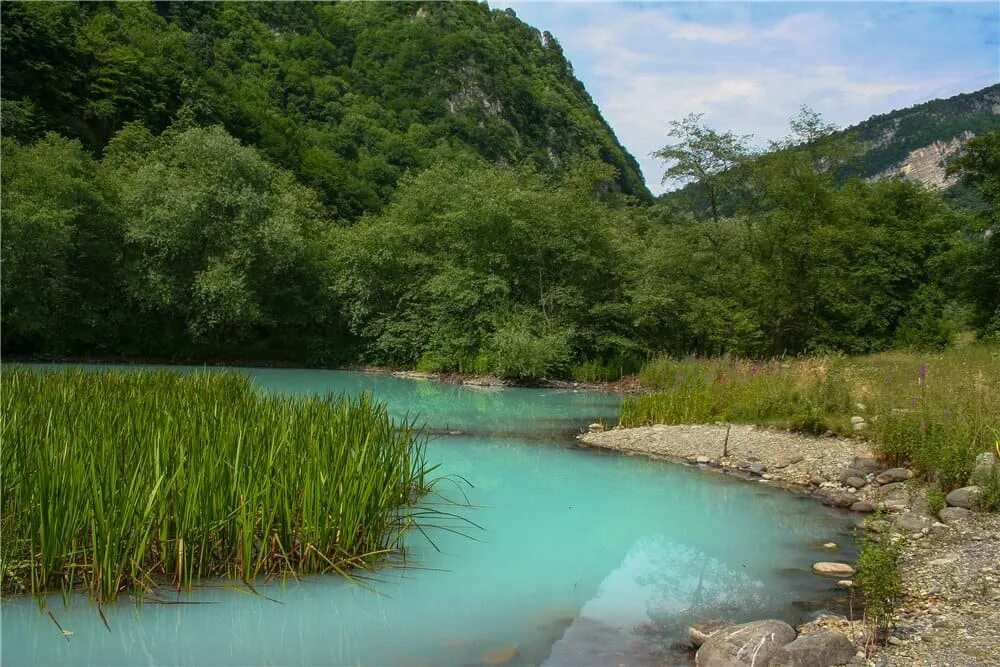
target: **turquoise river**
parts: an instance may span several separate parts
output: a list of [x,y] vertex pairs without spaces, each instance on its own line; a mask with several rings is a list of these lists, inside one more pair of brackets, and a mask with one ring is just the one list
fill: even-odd
[[[812,561],[853,558],[849,517],[788,492],[690,467],[577,447],[574,435],[596,420],[616,422],[619,402],[616,396],[567,390],[475,388],[360,373],[312,370],[246,369],[266,390],[289,393],[369,391],[398,417],[416,418],[431,434],[427,457],[456,482],[437,486],[444,497],[467,504],[449,508],[440,497],[426,499],[477,524],[450,522],[466,536],[438,528],[427,530],[437,549],[416,530],[409,535],[406,566],[385,567],[361,586],[333,576],[262,585],[260,597],[238,587],[215,583],[186,594],[168,593],[170,604],[124,600],[104,609],[108,628],[87,599],[52,596],[46,603],[69,636],[65,637],[33,598],[14,598],[2,603],[2,665],[498,665],[646,665],[690,662],[691,656],[673,645],[684,639],[686,624],[703,616],[746,620],[768,616],[795,622],[845,603],[831,581],[809,573]],[[817,545],[833,540],[842,550],[818,552]]]

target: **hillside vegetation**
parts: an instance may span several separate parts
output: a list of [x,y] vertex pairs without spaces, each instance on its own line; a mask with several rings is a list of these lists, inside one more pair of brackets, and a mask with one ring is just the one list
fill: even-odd
[[551,37],[519,22],[513,15],[474,4],[33,4],[4,5],[4,72],[2,345],[5,354],[134,356],[273,360],[330,365],[362,363],[445,371],[490,372],[522,381],[544,377],[612,378],[654,356],[738,354],[752,358],[801,353],[867,353],[897,346],[943,348],[963,329],[988,339],[1000,332],[1000,238],[999,133],[986,133],[969,143],[953,169],[985,205],[976,210],[956,209],[938,193],[911,182],[843,180],[837,174],[861,149],[808,110],[792,120],[787,138],[770,153],[747,151],[741,140],[688,119],[677,124],[661,154],[673,174],[697,181],[712,202],[649,202],[634,161],[621,149]]

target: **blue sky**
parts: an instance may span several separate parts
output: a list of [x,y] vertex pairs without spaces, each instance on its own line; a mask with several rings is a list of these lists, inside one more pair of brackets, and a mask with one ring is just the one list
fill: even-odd
[[512,7],[520,18],[540,30],[548,30],[561,42],[566,56],[622,142],[639,161],[651,190],[661,192],[662,165],[648,154],[668,142],[669,122],[691,113],[704,113],[704,121],[717,128],[754,135],[757,144],[785,136],[788,120],[804,103],[820,112],[826,120],[845,126],[885,112],[931,99],[976,90],[1000,81],[1000,2],[919,2],[542,2],[519,0],[489,1],[492,8]]

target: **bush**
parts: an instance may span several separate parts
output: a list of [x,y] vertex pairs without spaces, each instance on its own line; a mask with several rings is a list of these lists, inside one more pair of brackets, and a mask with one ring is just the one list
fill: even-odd
[[541,331],[536,333],[529,318],[524,315],[517,315],[509,319],[492,337],[490,349],[490,367],[493,373],[502,378],[520,381],[525,380],[536,380],[564,375],[569,369],[571,354],[570,343],[571,331],[564,329],[559,329],[543,326]]
[[858,559],[855,580],[863,593],[865,607],[864,618],[865,625],[869,628],[872,640],[877,640],[885,635],[891,627],[893,614],[897,608],[902,595],[902,582],[898,567],[898,562],[901,549],[900,544],[887,537],[868,535],[863,540],[861,552]]
[[990,512],[1000,512],[1000,466],[995,465],[989,470],[979,471],[975,476],[973,482],[982,488],[982,493],[979,498],[979,509]]
[[930,487],[929,486],[927,497],[927,507],[930,514],[935,515],[946,506],[945,495],[939,486],[935,485]]

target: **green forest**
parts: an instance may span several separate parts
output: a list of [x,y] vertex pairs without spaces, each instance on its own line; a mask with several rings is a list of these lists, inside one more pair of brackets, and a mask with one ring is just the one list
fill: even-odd
[[862,155],[862,138],[839,133],[807,108],[790,122],[788,139],[762,151],[691,116],[665,129],[662,156],[668,177],[699,183],[684,196],[653,201],[634,159],[622,147],[568,64],[556,39],[482,3],[301,3],[4,3],[3,10],[2,345],[5,356],[107,356],[278,361],[331,366],[356,364],[493,374],[517,380],[562,377],[607,380],[654,355],[735,354],[751,357],[823,352],[861,353],[897,347],[942,347],[967,330],[985,338],[1000,336],[1000,233],[1000,132],[982,132],[950,166],[979,204],[963,208],[914,182],[844,179],[839,168]]

